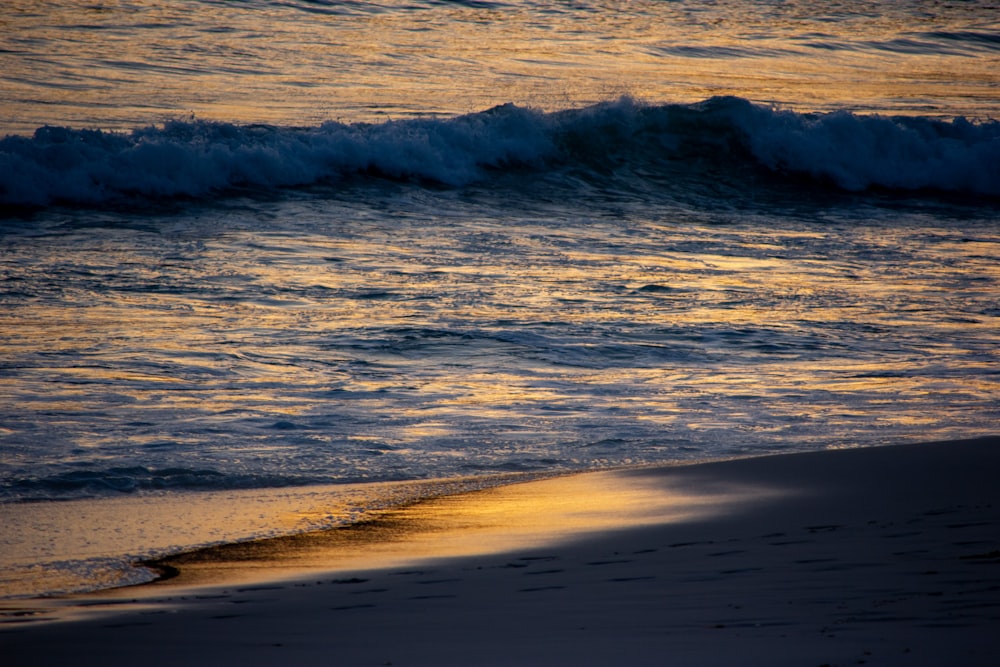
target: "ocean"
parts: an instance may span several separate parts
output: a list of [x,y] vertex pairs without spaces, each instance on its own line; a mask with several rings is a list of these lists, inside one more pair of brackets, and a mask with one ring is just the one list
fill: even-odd
[[0,12],[0,502],[0,595],[55,594],[147,580],[133,560],[209,544],[343,524],[374,508],[437,493],[568,471],[995,435],[1000,403],[1000,8],[995,2],[486,2],[271,0],[6,1]]

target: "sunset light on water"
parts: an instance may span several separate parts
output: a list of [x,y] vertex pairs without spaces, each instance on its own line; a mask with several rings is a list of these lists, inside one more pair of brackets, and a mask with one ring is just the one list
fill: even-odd
[[[338,638],[361,641],[367,627],[392,627],[410,605],[496,599],[458,582],[476,572],[513,590],[512,616],[579,620],[545,635],[559,642],[584,626],[592,644],[567,642],[578,661],[523,660],[524,654],[497,652],[509,664],[600,664],[593,614],[607,604],[621,612],[621,630],[688,656],[734,644],[693,638],[733,627],[823,637],[903,602],[877,638],[903,656],[901,619],[958,619],[965,642],[926,640],[927,657],[949,644],[971,647],[957,661],[882,664],[979,664],[979,632],[993,612],[954,607],[949,596],[973,599],[996,582],[961,568],[994,560],[998,548],[988,475],[1000,416],[1000,230],[997,213],[1000,194],[1000,13],[991,2],[396,2],[151,0],[11,2],[0,8],[0,518],[0,630],[58,616],[62,598],[30,607],[38,595],[88,594],[177,575],[150,597],[193,579],[223,585],[241,568],[256,585],[305,574],[358,599],[309,598],[302,608],[381,614]],[[424,592],[378,604],[377,594],[403,591],[368,573],[334,576],[331,570],[398,567]],[[854,664],[874,648],[821,656],[806,639],[773,664]],[[520,593],[571,593],[564,606],[522,608]],[[595,580],[604,588],[641,581],[639,597],[580,593]],[[959,590],[908,578],[931,570],[980,587]],[[736,599],[758,576],[766,612]],[[884,578],[885,593],[869,601],[869,570]],[[448,577],[423,573],[447,557]],[[393,662],[360,649],[364,665]],[[586,541],[592,556],[565,552]],[[224,608],[212,620],[244,619]]]

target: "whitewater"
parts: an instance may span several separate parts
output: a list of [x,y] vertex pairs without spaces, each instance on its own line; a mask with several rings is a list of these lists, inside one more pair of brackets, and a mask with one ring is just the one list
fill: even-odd
[[817,115],[771,110],[737,98],[714,98],[702,104],[647,106],[626,98],[614,103],[549,114],[508,105],[447,120],[415,120],[349,125],[329,122],[314,128],[290,128],[210,122],[169,122],[163,128],[149,127],[127,133],[43,127],[29,139],[12,135],[0,142],[0,201],[9,205],[42,206],[54,203],[112,203],[132,196],[155,198],[220,194],[239,187],[274,188],[335,182],[359,173],[397,179],[418,179],[457,187],[488,179],[488,170],[590,167],[612,162],[647,163],[650,169],[691,168],[691,158],[724,169],[743,162],[783,174],[808,176],[853,191],[877,186],[905,190],[928,190],[1000,196],[1000,122],[939,121],[926,118],[859,116],[843,111]]
[[1000,18],[993,4],[731,3],[727,8],[703,3],[299,2],[141,2],[84,4],[8,2],[0,15],[0,400],[0,595],[82,591],[148,579],[133,561],[204,545],[339,525],[386,506],[432,495],[569,471],[992,435],[1000,417],[1000,225],[1000,124],[996,117]]

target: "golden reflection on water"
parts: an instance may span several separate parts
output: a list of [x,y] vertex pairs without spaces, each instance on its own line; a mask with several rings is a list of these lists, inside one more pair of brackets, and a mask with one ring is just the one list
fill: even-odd
[[[62,473],[131,466],[151,485],[172,483],[165,469],[181,464],[220,477],[262,470],[266,474],[350,476],[352,480],[469,474],[478,471],[585,468],[759,451],[775,445],[804,449],[984,433],[996,411],[998,240],[994,230],[896,224],[870,227],[847,224],[822,232],[747,227],[732,229],[621,218],[586,252],[578,251],[577,236],[591,233],[585,224],[563,228],[517,221],[457,223],[386,217],[390,230],[325,211],[338,237],[235,231],[199,235],[199,246],[150,244],[141,232],[117,239],[118,253],[49,236],[41,246],[10,244],[1,259],[6,274],[38,287],[0,312],[0,393],[7,407],[4,444],[15,466],[30,458],[35,441],[56,443],[44,452],[56,483]],[[405,507],[353,528],[183,556],[181,584],[252,578],[276,565],[290,576],[312,569],[386,567],[411,560],[540,547],[587,532],[695,518],[768,495],[766,490],[729,489],[721,497],[603,474],[560,479]],[[75,277],[53,284],[39,273],[50,266]],[[824,250],[841,242],[850,248],[828,260]],[[309,512],[288,517],[292,526],[311,519]]]
[[64,1],[45,3],[7,0],[0,22],[7,119],[2,131],[30,132],[42,124],[127,128],[191,114],[214,120],[304,125],[341,118],[366,122],[404,116],[466,113],[509,102],[550,109],[589,104],[628,94],[654,101],[693,102],[715,95],[736,95],[804,110],[841,108],[910,113],[926,111],[983,116],[994,108],[997,73],[984,58],[893,48],[893,41],[925,29],[965,31],[975,24],[977,7],[928,7],[935,17],[922,24],[912,7],[838,7],[798,1],[774,5],[749,2],[708,5],[698,2],[630,3],[627,12],[615,3],[598,2],[548,11],[509,2],[501,11],[467,5],[394,3],[304,13],[295,3],[129,3],[128,7]]
[[[923,440],[927,411],[976,427],[964,416],[991,404],[989,365],[979,350],[998,335],[988,309],[1000,280],[993,237],[919,226],[751,229],[622,220],[562,226],[469,219],[453,227],[416,218],[389,229],[339,214],[337,235],[229,231],[175,252],[170,262],[102,247],[79,247],[71,257],[94,276],[65,286],[58,298],[28,300],[0,311],[0,356],[17,363],[17,373],[0,376],[0,389],[12,410],[27,414],[48,411],[81,448],[104,443],[118,449],[177,438],[202,443],[205,428],[233,434],[230,447],[266,451],[278,420],[314,420],[318,426],[288,436],[323,445],[323,453],[354,469],[363,437],[388,460],[402,461],[414,448],[443,458],[481,450],[486,459],[536,440],[540,459],[587,465],[604,458],[581,447],[625,434],[655,450],[661,441],[805,438],[868,437],[883,424],[906,425]],[[797,247],[856,244],[836,261]],[[172,419],[191,426],[191,436],[154,426]],[[38,265],[58,265],[68,260],[58,248]],[[108,256],[129,256],[129,262],[112,267]],[[17,268],[18,248],[12,246],[8,265]],[[576,241],[604,234],[605,243]]]

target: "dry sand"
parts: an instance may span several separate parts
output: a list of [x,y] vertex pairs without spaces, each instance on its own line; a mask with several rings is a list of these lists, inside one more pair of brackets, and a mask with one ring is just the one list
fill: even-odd
[[1000,659],[1000,437],[979,440],[775,456],[698,465],[580,474],[437,499],[391,512],[376,521],[352,529],[211,550],[164,562],[181,575],[162,583],[62,601],[28,601],[0,623],[0,655],[3,665],[388,665],[996,665]]

